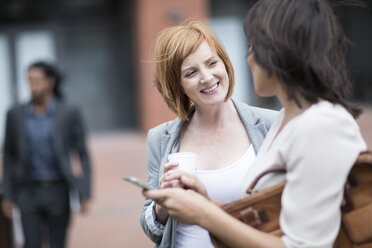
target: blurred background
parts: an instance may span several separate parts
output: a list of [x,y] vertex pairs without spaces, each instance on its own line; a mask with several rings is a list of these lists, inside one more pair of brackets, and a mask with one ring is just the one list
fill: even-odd
[[[275,98],[263,99],[256,96],[252,87],[250,71],[245,61],[247,50],[242,24],[245,13],[255,1],[250,0],[35,0],[0,0],[0,142],[3,142],[6,111],[11,105],[29,100],[29,92],[26,79],[26,71],[29,64],[37,60],[45,60],[55,62],[66,77],[62,88],[67,100],[80,106],[83,113],[89,136],[88,142],[93,162],[93,201],[90,212],[87,216],[76,215],[72,222],[69,238],[69,247],[104,247],[108,248],[125,247],[152,247],[153,245],[142,232],[139,221],[143,198],[139,189],[120,180],[123,175],[134,175],[146,181],[145,138],[148,129],[162,122],[174,118],[153,86],[151,58],[152,47],[158,32],[166,27],[179,24],[187,20],[206,20],[210,23],[226,48],[235,68],[236,84],[233,97],[249,104],[276,109],[280,108]],[[372,20],[371,1],[365,0],[366,7],[349,6],[334,8],[347,35],[352,43],[347,55],[347,59],[354,85],[354,90],[350,100],[362,106],[365,112],[358,121],[370,149],[372,148],[372,70],[370,60],[372,56]],[[1,218],[0,237],[11,236],[11,224]],[[335,5],[340,1],[330,1]]]

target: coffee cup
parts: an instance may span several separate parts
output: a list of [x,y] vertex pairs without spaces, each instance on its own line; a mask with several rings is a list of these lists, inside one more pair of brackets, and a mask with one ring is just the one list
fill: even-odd
[[195,174],[196,172],[196,166],[197,154],[192,152],[176,152],[178,153],[173,153],[168,155],[168,161],[171,162],[178,162],[179,165],[173,169],[179,170],[182,170],[192,174]]

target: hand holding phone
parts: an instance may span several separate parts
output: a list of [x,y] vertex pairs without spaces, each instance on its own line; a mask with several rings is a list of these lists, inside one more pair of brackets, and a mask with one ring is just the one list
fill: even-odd
[[135,185],[144,189],[145,190],[149,190],[151,189],[149,185],[146,183],[139,181],[136,177],[130,176],[124,176],[123,179],[124,180],[129,182]]

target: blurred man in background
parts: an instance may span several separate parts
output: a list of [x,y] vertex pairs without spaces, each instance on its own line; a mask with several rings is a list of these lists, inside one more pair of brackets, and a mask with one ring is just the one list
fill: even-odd
[[[70,196],[79,194],[81,212],[86,212],[91,190],[91,169],[89,155],[86,148],[84,130],[81,115],[77,108],[67,104],[63,101],[60,89],[61,77],[57,69],[50,64],[43,62],[36,62],[28,68],[28,77],[31,94],[31,101],[14,107],[8,111],[6,123],[3,163],[3,170],[4,176],[3,181],[4,187],[2,207],[5,216],[11,218],[14,205],[18,207],[20,211],[25,244],[25,248],[39,248],[45,240],[49,240],[52,248],[64,248],[70,216]],[[80,162],[78,171],[71,166],[71,157],[78,157]]]

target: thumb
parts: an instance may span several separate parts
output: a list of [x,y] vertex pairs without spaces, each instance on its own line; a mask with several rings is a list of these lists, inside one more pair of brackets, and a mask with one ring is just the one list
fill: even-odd
[[180,179],[183,184],[188,188],[190,188],[194,189],[195,187],[195,180],[193,178],[183,175]]
[[196,177],[192,177],[183,175],[181,178],[181,181],[186,187],[187,188],[191,189],[208,198],[209,198],[205,187],[200,180],[199,181]]
[[169,189],[157,189],[155,190],[144,190],[143,193],[144,196],[154,200],[157,201],[162,201],[165,197],[166,199]]

